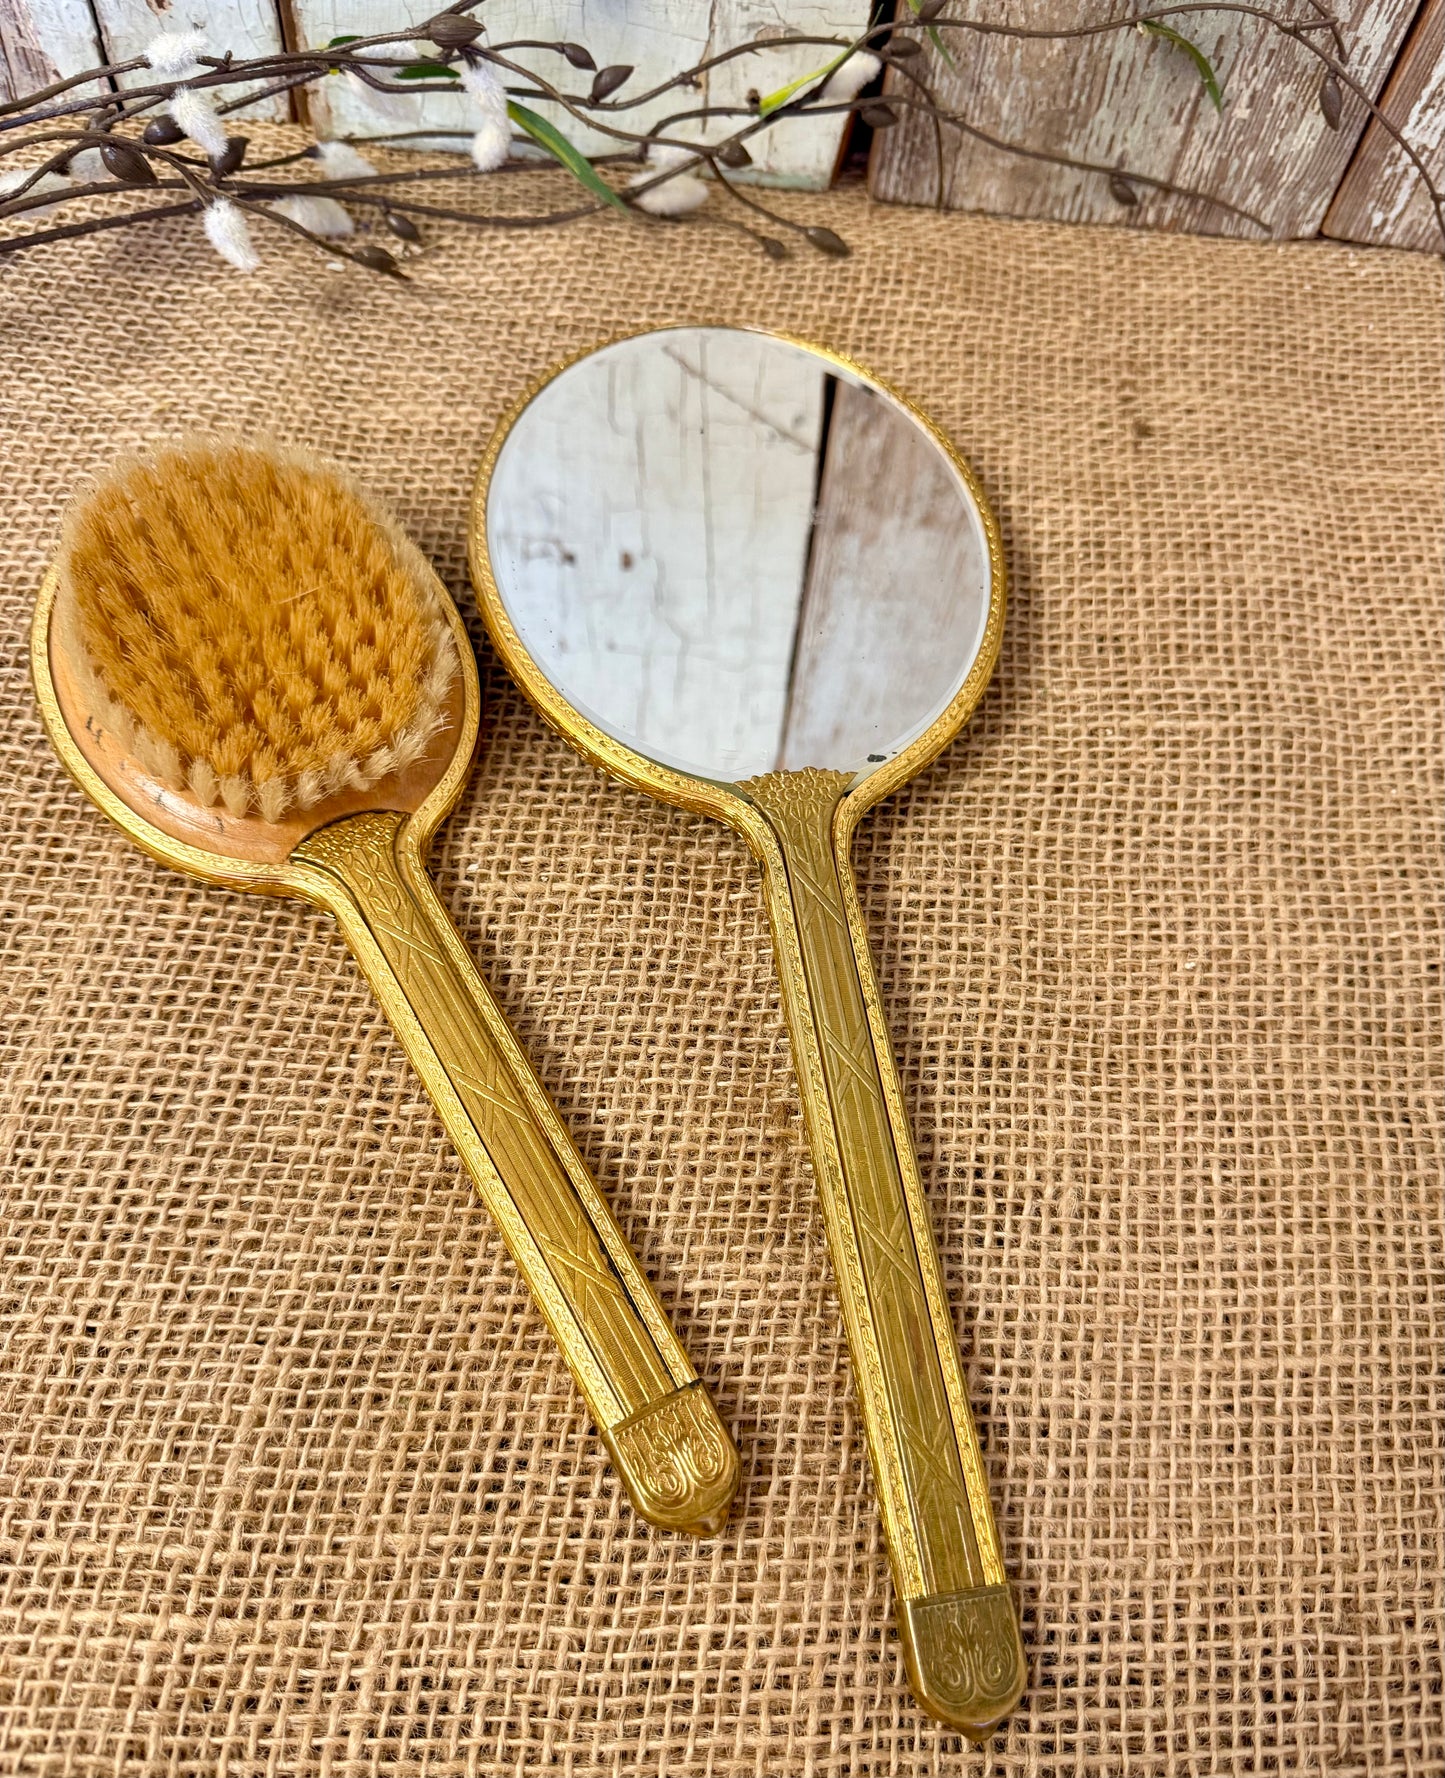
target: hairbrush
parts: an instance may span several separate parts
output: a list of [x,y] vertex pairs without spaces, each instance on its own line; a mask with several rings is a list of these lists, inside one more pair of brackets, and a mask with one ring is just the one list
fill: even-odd
[[481,703],[475,662],[462,620],[441,581],[393,519],[336,468],[304,453],[212,437],[122,460],[69,508],[56,560],[38,595],[31,659],[42,719],[63,763],[88,797],[152,857],[215,885],[305,899],[335,917],[560,1345],[638,1513],[664,1527],[710,1533],[720,1529],[739,1478],[738,1454],[610,1211],[428,879],[423,862],[433,832],[458,799],[476,751]]

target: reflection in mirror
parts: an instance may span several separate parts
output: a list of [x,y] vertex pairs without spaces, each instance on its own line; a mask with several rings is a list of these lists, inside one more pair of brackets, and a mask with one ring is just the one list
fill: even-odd
[[958,691],[981,645],[991,591],[984,522],[957,467],[918,421],[889,395],[816,352],[769,335],[729,329],[674,329],[619,342],[582,359],[542,388],[512,427],[495,466],[488,499],[487,546],[499,594],[527,652],[577,712],[640,754],[698,776],[733,782],[779,768],[814,766],[866,773],[929,727]]

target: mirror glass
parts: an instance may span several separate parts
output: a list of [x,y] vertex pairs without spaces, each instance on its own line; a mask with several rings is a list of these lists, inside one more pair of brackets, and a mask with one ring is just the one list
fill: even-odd
[[956,466],[919,422],[888,394],[819,353],[762,332],[685,327],[646,334],[602,348],[560,373],[529,402],[504,441],[490,483],[486,521],[488,555],[500,597],[527,652],[571,706],[603,731],[654,761],[705,778],[733,782],[772,770],[814,766],[866,774],[924,732],[958,692],[982,643],[992,590],[983,516]]

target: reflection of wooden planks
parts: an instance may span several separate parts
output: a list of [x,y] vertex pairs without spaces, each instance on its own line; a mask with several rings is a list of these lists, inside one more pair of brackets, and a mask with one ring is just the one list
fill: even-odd
[[18,97],[102,62],[94,20],[86,0],[0,0],[0,100]]
[[635,737],[653,756],[721,777],[746,777],[774,766],[782,723],[815,486],[823,382],[817,365],[757,335],[648,337],[577,365],[533,404],[498,462],[489,504],[491,550],[505,602],[532,654],[576,706],[621,738]]
[[863,765],[872,754],[891,754],[937,714],[956,690],[977,643],[987,591],[987,563],[979,530],[964,506],[957,477],[930,439],[883,397],[839,381],[836,387],[781,763],[789,768],[813,765],[842,770]]
[[[1142,39],[1131,29],[1082,41],[1048,44],[948,33],[958,72],[950,71],[932,50],[918,61],[943,103],[994,135],[1110,167],[1122,161],[1138,171],[1212,193],[1262,218],[1274,237],[1315,235],[1367,118],[1364,107],[1346,92],[1341,130],[1330,132],[1317,105],[1322,66],[1308,51],[1253,19],[1204,12],[1171,21],[1208,54],[1225,87],[1223,115],[1216,114],[1187,55],[1160,38]],[[1137,208],[1121,207],[1109,194],[1107,179],[1013,156],[944,128],[946,200],[951,207],[1018,215],[1254,236],[1251,224],[1196,201],[1140,191]],[[1351,0],[1331,7],[1341,21],[1354,78],[1373,96],[1379,93],[1419,0]],[[876,138],[870,181],[876,195],[896,202],[932,202],[935,189],[933,131],[914,119]],[[986,20],[1062,28],[1085,21],[1076,0],[962,0],[957,9]]]
[[[1445,244],[1428,195],[1411,163],[1378,122],[1371,120],[1348,172],[1333,201],[1323,227],[1323,233],[1341,239],[1440,252]],[[1395,67],[1380,107],[1419,152],[1437,186],[1445,186],[1445,0],[1428,0]]]

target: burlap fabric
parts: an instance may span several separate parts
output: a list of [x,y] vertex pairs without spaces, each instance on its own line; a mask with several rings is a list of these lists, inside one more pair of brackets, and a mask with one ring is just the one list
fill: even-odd
[[[194,227],[52,249],[3,272],[6,954],[0,1771],[39,1775],[766,1774],[1432,1774],[1442,1770],[1442,1219],[1437,976],[1441,429],[1440,267],[1426,260],[1334,248],[1237,245],[873,209],[843,194],[803,206],[853,241],[854,258],[771,264],[735,234],[589,223],[564,233],[446,237],[409,291],[278,248],[249,282],[220,266]],[[442,891],[605,1186],[740,1442],[747,1478],[727,1535],[709,1544],[648,1530],[629,1511],[538,1318],[338,937],[319,913],[195,887],[134,852],[65,782],[38,729],[23,666],[26,619],[68,489],[119,448],[196,423],[265,429],[337,456],[393,502],[471,612],[462,542],[470,478],[492,419],[529,375],[584,340],[648,322],[719,315],[783,326],[848,348],[914,393],[959,437],[1001,511],[1014,585],[1003,662],[978,717],[941,763],[868,821],[857,860],[1030,1656],[1027,1697],[985,1753],[932,1727],[909,1701],[753,865],[725,831],[610,785],[546,732],[486,655],[485,753],[436,857]]]

